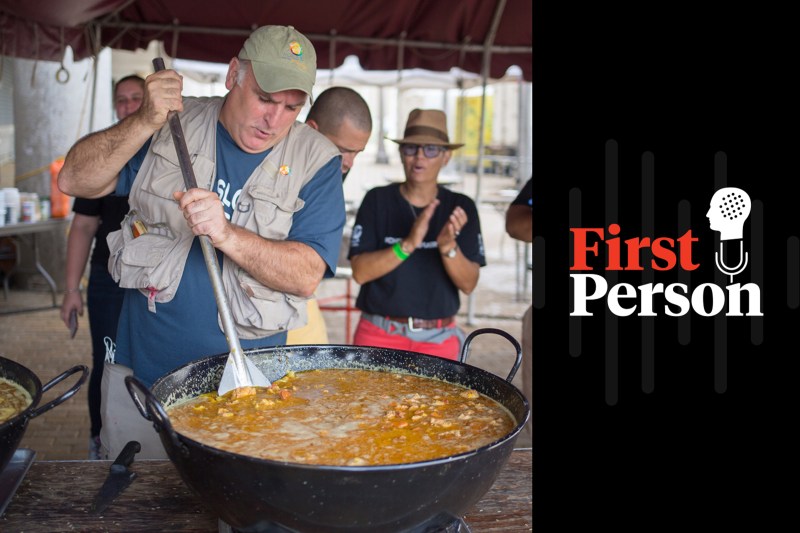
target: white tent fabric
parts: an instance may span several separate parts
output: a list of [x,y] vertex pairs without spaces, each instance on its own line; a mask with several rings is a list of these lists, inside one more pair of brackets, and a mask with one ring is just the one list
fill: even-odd
[[[418,88],[433,89],[467,89],[480,86],[482,82],[481,76],[455,67],[448,72],[439,72],[416,68],[400,70],[366,70],[362,68],[356,56],[348,56],[340,67],[333,69],[317,69],[316,86],[327,87],[335,85],[359,85],[408,89]],[[222,82],[227,71],[228,64],[179,59],[174,59],[172,63],[173,68],[197,81],[204,82]],[[503,78],[486,80],[489,84],[501,81],[513,81],[521,78],[521,69],[512,66]]]

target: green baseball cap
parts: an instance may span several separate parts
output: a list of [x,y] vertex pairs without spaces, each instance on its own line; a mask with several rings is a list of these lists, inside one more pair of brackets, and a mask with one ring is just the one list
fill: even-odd
[[271,25],[258,28],[250,34],[239,54],[238,58],[250,61],[255,78],[260,88],[268,94],[292,89],[301,90],[311,97],[316,75],[316,54],[313,46],[309,40],[292,26],[282,26]]

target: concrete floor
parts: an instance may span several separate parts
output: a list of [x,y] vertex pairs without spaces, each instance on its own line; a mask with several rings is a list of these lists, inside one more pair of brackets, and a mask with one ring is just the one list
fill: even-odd
[[[487,200],[478,207],[486,245],[488,265],[481,270],[480,282],[471,300],[463,295],[458,320],[468,333],[478,328],[499,328],[521,341],[521,318],[531,301],[531,272],[522,268],[526,263],[525,248],[504,233],[504,207],[509,198],[508,190],[515,186],[512,178],[484,176],[481,195]],[[50,308],[52,297],[43,282],[41,287],[24,291],[12,289],[7,300],[0,294],[0,313],[13,311],[0,316],[0,355],[19,362],[37,374],[43,384],[76,364],[91,364],[91,347],[86,316],[80,318],[78,334],[71,340],[68,331],[60,319],[58,309]],[[36,460],[71,460],[88,458],[89,426],[86,384],[78,393],[67,401],[30,421],[20,446],[36,450]],[[507,340],[497,335],[482,335],[474,340],[467,363],[506,378],[513,364],[514,350]],[[347,311],[328,311],[324,313],[331,344],[346,344],[347,328]],[[317,293],[319,299],[328,299],[332,305],[344,305],[348,279],[332,279],[323,281]],[[474,197],[475,185],[474,176],[468,176],[452,187]],[[43,402],[56,397],[75,381],[71,377],[44,394]],[[522,434],[517,442],[517,447],[530,447],[530,439]],[[351,335],[358,318],[357,310],[349,316]],[[46,307],[42,311],[12,312],[24,307]],[[522,368],[511,383],[521,388]],[[355,191],[362,193],[371,185],[365,180]],[[349,281],[353,298],[358,293],[357,283]],[[358,205],[360,198],[351,194],[348,199]]]

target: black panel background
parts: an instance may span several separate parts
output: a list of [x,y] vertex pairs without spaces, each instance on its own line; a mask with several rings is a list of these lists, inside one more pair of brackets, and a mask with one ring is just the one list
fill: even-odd
[[[546,305],[534,311],[534,530],[572,531],[587,525],[617,531],[650,531],[657,526],[716,531],[735,525],[770,530],[792,507],[793,489],[786,490],[785,480],[797,477],[795,425],[798,311],[786,305],[786,241],[800,232],[797,204],[797,92],[791,73],[796,67],[797,32],[789,29],[790,14],[767,4],[737,10],[730,4],[688,6],[662,2],[564,4],[546,6],[534,3],[534,235],[546,240],[546,262],[533,268],[545,270]],[[712,319],[692,318],[692,343],[683,347],[675,340],[675,319],[657,319],[656,390],[648,395],[641,391],[640,321],[635,317],[620,320],[619,404],[612,407],[604,402],[603,315],[583,320],[583,353],[577,359],[568,355],[569,257],[568,192],[578,186],[584,194],[583,226],[603,226],[604,144],[611,138],[619,143],[621,209],[619,219],[625,236],[639,236],[641,155],[650,150],[656,158],[656,236],[676,236],[674,207],[681,198],[692,200],[692,228],[708,237],[707,205],[713,193],[713,155],[720,150],[728,155],[728,185],[740,187],[764,204],[765,236],[764,343],[751,345],[747,317],[728,320],[728,389],[723,395],[713,391]],[[707,237],[695,247],[695,260],[703,264],[697,275],[713,277],[713,245]],[[639,285],[640,278],[622,273],[620,280]],[[664,284],[678,281],[675,276],[659,275]]]

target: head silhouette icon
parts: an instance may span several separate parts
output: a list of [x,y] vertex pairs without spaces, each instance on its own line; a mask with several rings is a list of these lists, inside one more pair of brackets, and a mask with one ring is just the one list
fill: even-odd
[[710,229],[720,232],[721,241],[737,239],[742,239],[743,225],[750,213],[751,207],[750,197],[744,190],[734,187],[726,187],[718,190],[713,196],[710,203],[710,207],[706,215],[709,219]]

